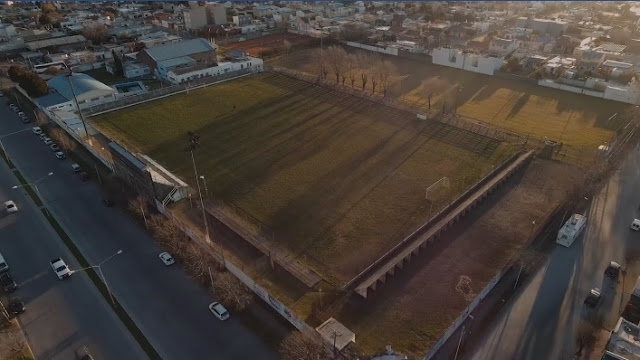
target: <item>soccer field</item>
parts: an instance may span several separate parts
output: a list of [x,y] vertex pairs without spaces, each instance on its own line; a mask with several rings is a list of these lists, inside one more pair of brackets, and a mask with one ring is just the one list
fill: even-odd
[[[333,284],[339,285],[353,277],[456,196],[512,154],[515,149],[494,140],[442,124],[419,120],[409,114],[276,74],[263,74],[235,80],[92,118],[91,122],[108,136],[117,139],[130,148],[147,154],[189,183],[194,185],[191,161],[186,150],[188,130],[200,135],[200,146],[195,155],[199,172],[205,176],[210,194],[239,207],[264,224],[275,233],[275,241],[286,246]],[[434,204],[425,199],[425,189],[444,176],[449,177],[451,186]]]

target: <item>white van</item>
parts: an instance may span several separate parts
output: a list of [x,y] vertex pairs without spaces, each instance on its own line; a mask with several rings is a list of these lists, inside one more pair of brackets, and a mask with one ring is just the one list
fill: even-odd
[[636,231],[640,231],[640,219],[634,219],[630,227],[631,227],[632,230]]
[[4,258],[1,253],[0,255],[0,273],[5,272],[9,270],[9,267]]

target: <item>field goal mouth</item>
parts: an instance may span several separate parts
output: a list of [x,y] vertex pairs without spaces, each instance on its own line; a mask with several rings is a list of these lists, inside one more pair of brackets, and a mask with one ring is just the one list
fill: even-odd
[[442,195],[441,193],[443,189],[450,189],[450,181],[448,177],[443,177],[428,187],[425,192],[425,199],[432,201]]

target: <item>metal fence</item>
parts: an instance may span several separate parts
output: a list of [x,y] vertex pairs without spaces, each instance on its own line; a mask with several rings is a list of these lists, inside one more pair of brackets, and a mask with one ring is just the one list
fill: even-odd
[[137,95],[122,98],[112,102],[101,104],[83,110],[84,116],[93,116],[118,109],[153,100],[199,88],[204,87],[223,81],[250,74],[254,72],[251,68],[247,68],[241,70],[230,72],[216,76],[211,76],[193,80],[186,83],[169,86],[147,92]]

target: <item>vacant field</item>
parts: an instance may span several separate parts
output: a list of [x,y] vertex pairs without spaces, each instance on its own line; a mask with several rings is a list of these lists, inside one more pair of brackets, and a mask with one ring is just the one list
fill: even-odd
[[[405,113],[274,74],[266,74],[237,80],[93,118],[92,123],[112,137],[119,139],[130,147],[146,153],[192,184],[193,172],[189,154],[185,151],[187,130],[200,134],[200,146],[195,155],[200,174],[205,175],[210,194],[234,203],[274,231],[276,241],[285,245],[335,285],[339,285],[356,274],[465,189],[514,152],[512,148],[493,140],[441,124],[421,121]],[[425,189],[444,176],[451,178],[451,188],[433,203],[425,199]]]
[[[614,130],[621,126],[625,117],[619,116],[610,121],[606,121],[615,113],[621,114],[630,107],[624,104],[592,97],[543,87],[519,80],[506,79],[478,74],[442,66],[389,56],[385,58],[396,65],[399,75],[408,75],[397,84],[396,95],[410,103],[420,105],[427,110],[429,94],[431,98],[431,111],[451,110],[457,102],[459,114],[501,127],[523,135],[539,139],[549,138],[580,149],[594,150],[600,145],[609,141]],[[274,64],[316,74],[314,49],[300,50],[273,60]],[[358,88],[359,81],[355,81]]]
[[559,162],[537,159],[522,174],[515,177],[488,199],[486,203],[474,210],[461,221],[458,226],[433,243],[427,252],[414,260],[385,285],[366,302],[354,302],[344,307],[337,318],[342,321],[352,330],[356,332],[359,346],[368,351],[378,350],[381,344],[391,344],[395,348],[419,359],[441,337],[443,333],[505,264],[518,253],[532,232],[533,220],[539,226],[579,176],[577,169]]
[[279,33],[235,43],[227,44],[223,46],[225,51],[237,49],[242,50],[253,56],[260,57],[265,52],[269,52],[275,50],[282,50],[286,49],[288,43],[290,47],[305,45],[309,45],[318,43],[319,39],[308,36],[291,33]]

